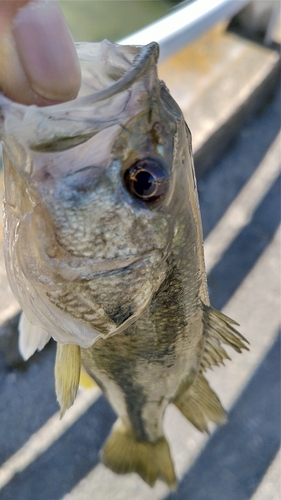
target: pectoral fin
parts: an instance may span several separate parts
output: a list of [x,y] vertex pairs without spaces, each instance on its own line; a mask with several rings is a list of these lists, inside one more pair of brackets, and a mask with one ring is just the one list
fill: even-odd
[[173,402],[182,413],[196,428],[202,432],[208,432],[208,421],[211,421],[217,424],[221,424],[225,422],[227,417],[226,413],[214,391],[210,387],[207,381],[203,375],[199,373],[194,382],[186,391],[178,395]]
[[81,365],[80,347],[73,344],[57,344],[57,349],[55,365],[55,386],[57,398],[61,409],[60,415],[61,419],[65,413],[74,403],[79,385]]

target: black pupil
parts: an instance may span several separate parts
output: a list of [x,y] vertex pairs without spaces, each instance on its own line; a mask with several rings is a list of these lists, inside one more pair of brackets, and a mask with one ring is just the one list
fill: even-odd
[[135,179],[133,185],[135,193],[140,196],[148,196],[154,193],[155,189],[155,179],[148,171],[142,170],[136,174]]
[[168,189],[168,177],[165,171],[165,166],[157,159],[147,157],[137,161],[134,163],[124,172],[123,176],[124,183],[128,191],[132,196],[150,204],[163,199]]

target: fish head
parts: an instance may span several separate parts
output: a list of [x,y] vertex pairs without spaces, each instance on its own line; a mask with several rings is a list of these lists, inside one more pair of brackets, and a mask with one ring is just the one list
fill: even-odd
[[190,137],[180,110],[163,83],[158,80],[156,66],[159,48],[155,42],[145,47],[123,47],[105,41],[100,44],[79,44],[78,51],[82,69],[83,83],[78,99],[70,102],[44,108],[13,103],[2,96],[0,102],[4,119],[1,128],[4,150],[5,182],[5,258],[10,284],[31,323],[39,325],[61,343],[74,343],[87,348],[101,337],[105,338],[124,330],[140,317],[167,276],[171,260],[176,259],[187,232],[192,229],[189,220],[196,215],[196,188],[193,170]]

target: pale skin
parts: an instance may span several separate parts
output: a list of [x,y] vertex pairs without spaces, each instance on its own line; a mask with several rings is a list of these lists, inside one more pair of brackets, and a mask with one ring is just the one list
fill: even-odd
[[73,99],[77,96],[80,87],[81,79],[80,67],[71,35],[58,3],[54,0],[0,0],[0,89],[6,96],[15,101],[26,104],[35,104],[39,106],[44,106]]

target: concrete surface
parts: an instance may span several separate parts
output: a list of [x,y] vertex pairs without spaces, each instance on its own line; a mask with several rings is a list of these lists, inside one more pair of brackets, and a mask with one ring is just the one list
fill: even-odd
[[184,48],[169,60],[159,65],[159,75],[165,82],[184,113],[187,122],[193,134],[193,147],[197,171],[200,175],[214,165],[235,134],[237,129],[248,115],[250,110],[258,107],[262,101],[264,95],[276,81],[276,76],[280,69],[280,57],[278,52],[261,46],[234,33],[225,30],[227,22],[219,25],[205,34],[191,45]]
[[281,485],[281,481],[280,466],[281,462],[280,449],[277,455],[270,466],[264,478],[258,488],[256,492],[252,498],[252,500],[266,500],[264,499],[273,500],[280,500]]

